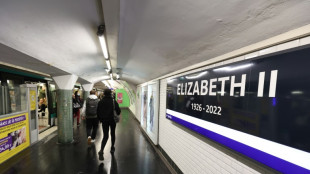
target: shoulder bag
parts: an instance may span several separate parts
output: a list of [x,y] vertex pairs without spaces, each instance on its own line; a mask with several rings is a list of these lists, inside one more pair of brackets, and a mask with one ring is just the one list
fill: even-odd
[[78,102],[74,102],[73,104],[73,108],[77,109],[80,108],[81,108],[81,106]]
[[115,123],[118,123],[120,119],[120,114],[119,116],[115,110],[115,101],[113,98],[113,115]]

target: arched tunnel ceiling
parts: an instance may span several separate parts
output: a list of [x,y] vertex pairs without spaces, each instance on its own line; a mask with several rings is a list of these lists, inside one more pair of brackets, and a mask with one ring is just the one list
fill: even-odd
[[[221,0],[217,1],[205,0],[190,1],[186,0],[182,1],[122,0],[109,1],[105,0],[92,0],[88,1],[78,0],[56,0],[50,1],[29,0],[25,1],[0,1],[0,43],[2,48],[10,49],[11,53],[6,56],[0,51],[1,62],[25,66],[34,70],[53,75],[69,73],[79,75],[81,83],[96,82],[106,78],[107,74],[104,68],[106,67],[96,32],[97,26],[103,23],[103,13],[106,26],[109,50],[112,61],[112,68],[122,68],[122,79],[134,84],[139,84],[166,74],[215,57],[288,31],[306,25],[310,23],[309,11],[310,7],[310,1],[306,0],[289,1],[279,0],[245,1],[247,0],[227,1]],[[28,64],[38,59],[38,65],[34,66]]]
[[310,10],[310,1],[290,1],[274,0],[252,1],[242,0],[232,1],[220,0],[216,1],[208,0],[159,1],[121,0],[121,13],[119,46],[118,61],[118,66],[122,68],[125,74],[138,76],[142,79],[149,80],[206,60],[258,42],[310,23],[309,8]]
[[[46,73],[50,74],[49,70],[40,68],[48,65],[71,74],[74,74],[90,82],[96,81],[100,77],[106,75],[104,68],[106,67],[97,35],[96,36],[97,28],[102,22],[102,12],[99,7],[98,2],[93,0],[89,1],[77,0],[56,0],[50,1],[29,0],[25,1],[0,1],[0,43],[23,53],[19,55],[25,54],[34,59],[40,60],[44,64],[37,64],[38,67],[32,67],[30,68],[37,69]],[[28,62],[21,57],[13,56],[10,61],[14,64],[25,64],[26,67]]]

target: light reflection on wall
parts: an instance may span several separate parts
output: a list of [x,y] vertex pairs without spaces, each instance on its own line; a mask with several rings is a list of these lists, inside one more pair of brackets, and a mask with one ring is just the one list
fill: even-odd
[[275,106],[276,106],[277,102],[276,98],[275,96],[272,100],[272,105]]

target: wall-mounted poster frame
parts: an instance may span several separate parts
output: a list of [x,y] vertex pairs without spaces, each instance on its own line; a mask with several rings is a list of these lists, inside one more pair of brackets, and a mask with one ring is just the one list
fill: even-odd
[[140,120],[141,126],[155,145],[159,144],[158,143],[158,118],[159,98],[159,82],[158,80],[156,81],[152,81],[142,85],[141,88],[141,122]]
[[206,68],[201,71],[180,76],[172,77],[167,80],[167,105],[166,118],[167,118],[243,154],[277,170],[286,173],[310,173],[310,108],[310,72],[309,70],[310,60],[307,55],[310,55],[310,48],[307,46],[242,61],[214,68]]
[[23,150],[29,146],[30,146],[29,120],[28,113],[23,113],[17,114],[18,113],[14,114],[8,115],[4,118],[0,118],[0,164]]
[[141,115],[140,124],[143,129],[146,130],[147,124],[147,112],[148,108],[147,104],[148,98],[148,86],[146,85],[141,87]]
[[158,144],[158,120],[159,94],[159,81],[156,81],[148,83],[148,106],[147,125],[147,133],[153,142],[154,144]]

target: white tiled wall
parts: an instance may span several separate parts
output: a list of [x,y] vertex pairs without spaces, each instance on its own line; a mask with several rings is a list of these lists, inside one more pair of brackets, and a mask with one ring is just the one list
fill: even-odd
[[132,113],[136,113],[136,105],[131,105],[130,104],[129,109]]

